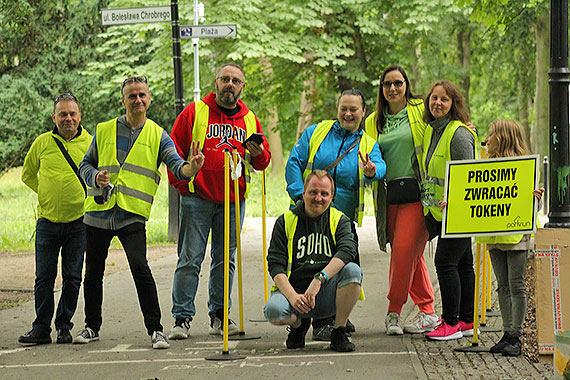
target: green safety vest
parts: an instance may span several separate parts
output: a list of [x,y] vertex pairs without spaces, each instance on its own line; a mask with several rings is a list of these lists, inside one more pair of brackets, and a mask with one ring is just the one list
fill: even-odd
[[[407,109],[408,119],[410,126],[414,145],[414,149],[418,164],[420,178],[417,179],[421,181],[425,176],[424,164],[422,160],[423,152],[423,138],[427,125],[422,119],[424,110],[424,103],[422,99],[417,99],[411,98],[406,105]],[[365,122],[365,132],[376,141],[378,141],[379,134],[376,125],[376,112],[372,112]],[[377,201],[378,182],[373,182],[373,192],[374,208],[376,212],[378,206]]]
[[110,177],[110,181],[115,187],[109,201],[104,204],[97,204],[94,200],[94,196],[101,194],[102,189],[89,187],[87,193],[88,197],[85,202],[85,212],[110,210],[116,205],[125,210],[143,216],[147,221],[150,216],[151,208],[161,177],[157,167],[159,149],[163,129],[153,121],[148,119],[122,165],[120,165],[116,156],[117,118],[97,125],[96,136],[99,161],[98,170],[108,170]]
[[[287,278],[289,278],[291,273],[293,260],[293,250],[294,238],[297,226],[298,216],[290,210],[284,214],[285,231],[287,239],[288,258],[286,272]],[[330,206],[329,211],[329,222],[333,242],[336,246],[336,230],[343,214],[342,212]],[[365,299],[363,289],[361,292],[359,299],[363,300]],[[271,291],[279,290],[277,286],[273,284]]]
[[[195,114],[192,132],[192,141],[200,141],[202,146],[204,146],[205,137],[209,126],[209,106],[201,100],[195,101]],[[244,120],[246,128],[246,139],[251,135],[257,131],[257,127],[256,118],[253,112],[250,109],[244,117]],[[251,179],[248,167],[244,164],[244,176],[246,187],[244,197],[247,198],[249,191],[249,184]],[[192,194],[195,192],[194,183],[195,176],[189,180],[188,185],[189,190]],[[245,148],[244,160],[249,163],[251,160],[251,156],[249,151]]]
[[[314,158],[321,144],[331,129],[336,120],[325,120],[318,124],[313,133],[309,142],[309,153],[307,165],[303,173],[303,180],[313,171]],[[364,213],[364,188],[365,186],[363,168],[357,162],[358,168],[359,183],[358,198],[359,201],[356,213],[353,217],[356,218],[359,227],[361,227]],[[376,141],[365,133],[363,133],[359,144],[359,151],[364,157],[368,154],[371,153]]]
[[[444,187],[445,181],[446,162],[451,160],[451,151],[450,147],[452,139],[456,130],[462,127],[467,129],[474,135],[476,147],[477,143],[477,135],[462,122],[458,120],[452,120],[446,127],[438,143],[428,164],[426,172],[426,176],[435,182],[435,199],[443,200]],[[433,128],[426,128],[424,139],[424,153],[421,161],[425,164],[425,161],[432,136]],[[431,213],[435,220],[441,221],[443,214],[439,206],[424,207],[424,215]],[[478,158],[477,150],[474,149],[475,158]]]

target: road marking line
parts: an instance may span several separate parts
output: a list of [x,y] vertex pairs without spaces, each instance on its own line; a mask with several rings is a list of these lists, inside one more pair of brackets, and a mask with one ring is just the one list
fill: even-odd
[[143,352],[151,350],[149,349],[144,348],[134,349],[130,349],[128,348],[132,346],[132,344],[120,344],[116,346],[115,347],[108,350],[92,350],[87,352],[90,353],[115,353],[134,352]]
[[5,350],[0,350],[0,356],[2,355],[15,353],[27,350],[28,348],[15,348],[17,349]]
[[[163,363],[189,362],[204,361],[204,358],[172,358],[168,359],[150,359],[128,360],[94,361],[87,362],[83,361],[77,362],[49,363],[0,365],[0,368],[5,369],[55,367],[75,366],[98,365],[121,364],[140,364]],[[401,351],[399,352],[364,352],[360,353],[356,352],[347,353],[313,354],[286,355],[276,356],[259,356],[248,357],[243,360],[277,360],[317,358],[323,359],[337,357],[374,356],[398,356],[415,354],[417,352]]]

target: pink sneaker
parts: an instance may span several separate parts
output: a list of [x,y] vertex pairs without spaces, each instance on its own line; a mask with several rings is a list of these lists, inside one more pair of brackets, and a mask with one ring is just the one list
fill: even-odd
[[[474,322],[468,323],[460,320],[459,323],[459,328],[462,333],[464,337],[471,337],[474,335],[474,331],[473,326],[474,328]],[[480,331],[478,328],[478,333],[479,335]]]
[[449,325],[442,319],[437,327],[431,332],[425,335],[427,339],[432,340],[437,340],[441,341],[448,340],[463,338],[463,334],[459,327],[459,324],[452,326]]

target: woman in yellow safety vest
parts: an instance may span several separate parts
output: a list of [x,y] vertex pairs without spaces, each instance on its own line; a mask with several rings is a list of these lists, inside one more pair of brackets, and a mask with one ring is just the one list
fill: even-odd
[[[500,341],[489,349],[491,353],[500,353],[504,356],[520,356],[522,344],[520,339],[527,309],[527,298],[525,284],[525,276],[528,252],[532,247],[530,234],[520,235],[492,236],[478,237],[477,242],[486,243],[489,251],[493,269],[498,285],[498,296],[503,325],[504,334]],[[487,147],[489,158],[522,156],[530,154],[524,138],[524,133],[518,122],[511,120],[495,120],[490,125],[488,135],[485,141]],[[539,188],[533,192],[535,197],[540,201],[545,188]]]
[[[401,66],[391,65],[384,70],[380,78],[376,110],[366,120],[366,133],[378,141],[382,155],[387,164],[385,183],[381,181],[374,183],[374,195],[378,242],[381,250],[386,250],[386,243],[391,242],[388,293],[388,312],[385,319],[385,330],[387,335],[399,335],[405,333],[422,333],[431,332],[437,325],[438,319],[434,309],[434,293],[430,277],[423,254],[428,237],[420,196],[420,184],[424,174],[422,161],[423,139],[427,124],[422,119],[424,111],[424,102],[412,93],[407,75]],[[400,315],[403,306],[407,301],[409,295],[420,312],[417,318],[402,327]]]
[[[442,212],[440,206],[443,196],[446,162],[450,160],[472,159],[476,157],[476,133],[466,126],[469,120],[469,114],[460,93],[454,84],[447,80],[439,80],[433,84],[426,99],[429,106],[425,108],[423,119],[428,125],[424,135],[422,161],[425,166],[425,177],[422,183],[422,200],[426,225],[431,237],[439,235],[441,230]],[[442,322],[431,332],[425,337],[432,340],[449,340],[473,335],[473,318],[474,280],[473,259],[471,247],[471,238],[443,238],[439,236],[435,256],[435,263],[442,301]]]

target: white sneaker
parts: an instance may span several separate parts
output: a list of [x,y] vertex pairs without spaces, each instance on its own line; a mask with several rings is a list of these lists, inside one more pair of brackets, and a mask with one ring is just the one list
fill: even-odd
[[87,326],[86,328],[81,331],[79,335],[78,335],[73,339],[73,343],[76,344],[86,344],[93,341],[98,341],[99,339],[99,334]]
[[153,349],[165,349],[170,347],[170,345],[165,335],[160,331],[154,331],[151,337]]
[[[215,316],[213,317],[212,317],[210,326],[209,330],[209,334],[212,335],[223,335],[223,324],[221,320],[221,319],[216,316]],[[232,319],[228,319],[228,336],[240,334],[239,333],[239,329],[235,323]]]
[[404,327],[404,332],[412,334],[426,333],[433,331],[437,327],[439,319],[436,314],[425,314],[424,312],[420,312],[416,319],[408,323]]
[[186,339],[189,337],[189,333],[191,318],[178,318],[174,323],[169,334],[168,338],[173,340],[182,339]]
[[391,313],[388,313],[385,319],[386,333],[388,335],[402,335],[403,331],[401,325],[400,316],[398,313],[394,312],[389,312]]

